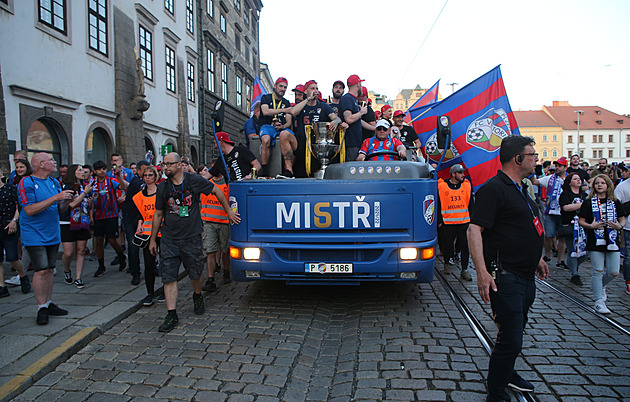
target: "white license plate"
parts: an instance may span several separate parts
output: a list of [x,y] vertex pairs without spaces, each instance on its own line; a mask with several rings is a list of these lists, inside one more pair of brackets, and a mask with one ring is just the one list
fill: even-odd
[[353,263],[305,263],[305,272],[310,273],[327,273],[337,274],[353,273]]

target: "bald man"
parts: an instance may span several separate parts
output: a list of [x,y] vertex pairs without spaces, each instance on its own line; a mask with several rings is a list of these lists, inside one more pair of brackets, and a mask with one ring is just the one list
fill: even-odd
[[23,212],[19,217],[22,241],[30,257],[34,272],[32,285],[38,305],[37,325],[48,325],[49,316],[60,316],[69,314],[67,310],[62,309],[52,302],[53,274],[61,241],[59,214],[68,208],[68,203],[73,197],[73,190],[62,191],[59,182],[49,176],[57,171],[57,165],[55,160],[49,153],[38,153],[33,156],[31,163],[33,170],[32,175],[24,178],[18,186],[19,200]]

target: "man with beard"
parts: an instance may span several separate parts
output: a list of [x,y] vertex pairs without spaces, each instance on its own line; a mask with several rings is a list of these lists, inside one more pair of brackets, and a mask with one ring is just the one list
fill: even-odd
[[403,123],[405,113],[400,110],[396,110],[393,115],[394,126],[392,129],[392,136],[400,139],[403,144],[408,148],[412,146],[416,146],[416,150],[412,152],[412,156],[413,160],[424,161],[423,158],[418,156],[418,150],[420,149],[421,145],[420,141],[417,134],[414,129],[410,126]]
[[583,185],[588,183],[590,176],[587,172],[580,167],[580,158],[578,154],[575,154],[570,157],[570,165],[567,169],[566,173],[569,174],[575,172],[579,175],[583,182]]
[[262,176],[268,176],[268,166],[271,146],[275,146],[276,138],[279,137],[281,150],[285,164],[285,168],[283,172],[283,176],[288,177],[293,177],[293,153],[297,147],[297,141],[293,132],[290,128],[292,127],[292,120],[290,112],[291,104],[284,96],[288,85],[287,78],[280,77],[275,81],[273,93],[263,95],[261,99],[260,135],[261,143],[261,162],[262,166],[261,173]]
[[234,224],[241,223],[238,214],[231,209],[222,191],[202,176],[182,172],[181,156],[175,152],[165,155],[163,164],[167,179],[158,185],[157,190],[149,250],[154,256],[157,252],[157,235],[160,230],[162,235],[160,249],[161,264],[160,264],[166,302],[168,312],[163,324],[157,329],[161,332],[169,332],[178,324],[176,309],[178,293],[178,277],[180,264],[182,263],[191,280],[194,291],[193,296],[194,313],[200,315],[204,313],[205,307],[202,294],[202,276],[204,265],[204,250],[202,237],[203,229],[200,208],[200,194],[214,194],[226,213],[230,222]]
[[334,82],[332,90],[332,97],[330,101],[330,105],[337,116],[340,116],[339,111],[339,104],[340,100],[344,93],[345,88],[345,84],[340,79]]
[[343,121],[349,125],[344,138],[346,150],[346,161],[353,161],[357,159],[362,142],[362,130],[361,117],[367,113],[367,106],[359,106],[357,99],[362,93],[362,86],[361,82],[365,80],[360,79],[358,75],[354,74],[347,78],[348,89],[348,93],[342,96],[339,103],[339,116]]
[[295,103],[293,104],[297,104],[301,102],[305,99],[305,89],[303,85],[302,84],[298,84],[293,90],[292,88],[292,92],[294,92],[295,99]]

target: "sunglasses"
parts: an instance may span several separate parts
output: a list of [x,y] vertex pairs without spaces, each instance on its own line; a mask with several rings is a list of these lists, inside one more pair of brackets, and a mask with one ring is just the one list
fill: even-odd
[[377,126],[376,131],[387,131],[387,128],[383,127],[378,127]]
[[150,174],[143,174],[143,177],[153,177],[156,175],[152,173],[148,173]]

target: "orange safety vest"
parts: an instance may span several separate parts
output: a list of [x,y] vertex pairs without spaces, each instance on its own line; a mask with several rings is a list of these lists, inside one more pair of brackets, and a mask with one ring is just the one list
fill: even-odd
[[462,184],[459,189],[455,190],[451,189],[445,181],[439,183],[438,187],[442,217],[444,224],[464,224],[470,222],[470,218],[468,206],[472,191],[470,182],[466,180]]
[[[153,215],[154,217],[155,209],[156,194],[146,197],[141,191],[133,196],[133,200],[139,211],[142,217],[143,222],[142,227],[142,234],[151,235],[152,231]],[[161,237],[161,233],[158,231],[158,237]]]
[[[214,195],[211,193],[208,195],[201,194],[201,216],[204,221],[229,224],[227,213]],[[222,191],[227,201],[229,195],[229,189],[227,184],[218,184],[211,180],[210,181]]]

